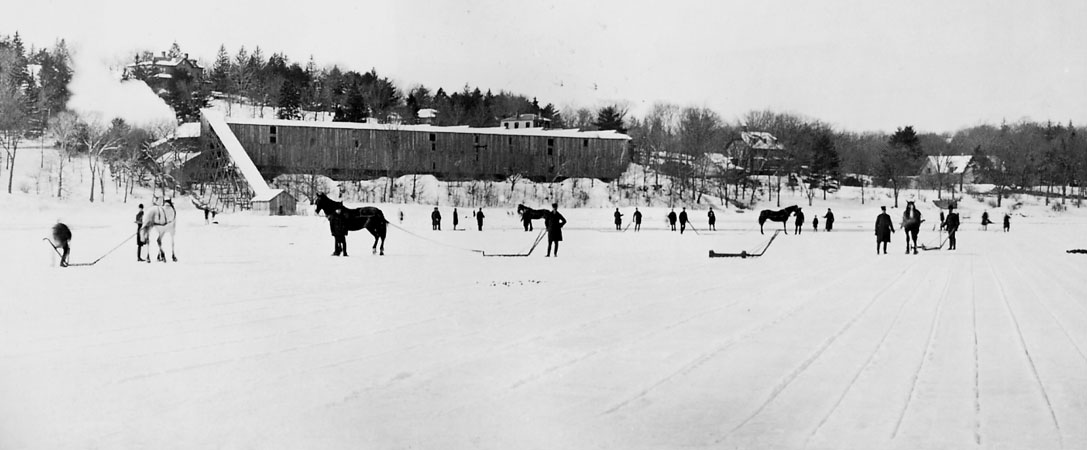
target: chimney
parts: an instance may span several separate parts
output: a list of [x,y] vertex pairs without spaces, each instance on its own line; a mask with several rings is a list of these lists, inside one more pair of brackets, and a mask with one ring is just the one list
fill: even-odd
[[166,58],[166,53],[164,50],[162,53],[162,58]]
[[184,59],[187,60],[189,59],[189,55],[188,53],[184,53]]

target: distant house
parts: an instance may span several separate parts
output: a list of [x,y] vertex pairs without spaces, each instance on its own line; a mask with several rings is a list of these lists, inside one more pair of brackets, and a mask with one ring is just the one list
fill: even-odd
[[549,129],[551,126],[551,121],[535,114],[521,114],[515,117],[505,118],[500,121],[500,127],[504,129],[540,128],[545,129]]
[[273,189],[258,194],[252,198],[252,208],[255,213],[263,215],[294,215],[296,212],[297,201],[291,194],[282,189]]
[[179,57],[168,57],[164,51],[160,56],[152,56],[148,59],[142,59],[138,55],[133,62],[124,67],[124,79],[138,79],[143,80],[151,87],[154,92],[159,93],[164,90],[171,80],[178,78],[184,78],[192,80],[198,80],[202,78],[204,69],[186,53]]
[[923,178],[929,178],[942,175],[947,177],[946,181],[951,183],[966,184],[972,184],[978,182],[980,175],[977,170],[971,155],[937,155],[927,157],[919,172],[919,176]]
[[429,125],[433,123],[436,119],[438,114],[438,110],[431,108],[421,108],[417,113],[417,119],[420,124],[425,124]]
[[731,141],[726,147],[726,153],[733,167],[753,175],[770,175],[778,172],[785,159],[784,150],[784,145],[778,142],[777,138],[768,132],[742,131],[739,139]]

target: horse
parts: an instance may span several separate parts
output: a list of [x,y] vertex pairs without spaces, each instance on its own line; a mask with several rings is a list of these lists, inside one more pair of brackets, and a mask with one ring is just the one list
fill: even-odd
[[800,211],[800,209],[797,205],[793,205],[778,211],[770,210],[761,210],[758,220],[760,227],[760,234],[763,234],[763,226],[766,221],[769,220],[782,223],[786,235],[787,233],[787,222],[789,217],[793,214]]
[[[143,216],[143,223],[139,230],[139,237],[142,242],[148,243],[151,230],[155,230],[157,234],[156,241],[159,249],[157,260],[162,262],[166,262],[165,253],[163,247],[163,237],[169,234],[169,239],[171,246],[171,258],[173,262],[177,262],[176,252],[174,247],[176,238],[176,223],[177,215],[176,210],[171,199],[165,199],[161,205],[151,207]],[[151,262],[151,258],[149,256],[146,261]]]
[[539,210],[527,207],[522,204],[517,204],[517,212],[521,217],[525,231],[532,231],[533,229],[531,221],[537,219],[546,219],[551,212],[547,210]]
[[913,240],[913,253],[917,255],[917,238],[921,224],[923,220],[913,201],[908,201],[902,218],[901,229],[905,230],[906,242],[906,254],[910,254],[910,241]]
[[320,192],[314,202],[317,213],[323,212],[327,216],[334,214],[337,209],[341,209],[349,231],[355,231],[366,229],[375,239],[372,251],[377,254],[379,250],[378,244],[380,240],[380,255],[384,255],[384,244],[387,232],[387,221],[381,210],[375,207],[347,208],[340,202],[332,200]]
[[69,228],[64,224],[59,222],[52,227],[52,236],[54,249],[60,249],[64,251],[61,256],[60,265],[62,267],[67,267],[70,250],[69,242],[72,238],[72,234]]

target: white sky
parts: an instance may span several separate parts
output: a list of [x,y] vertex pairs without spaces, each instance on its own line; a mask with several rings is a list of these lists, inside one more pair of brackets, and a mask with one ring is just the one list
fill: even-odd
[[418,83],[452,92],[468,85],[526,94],[557,105],[597,107],[608,102],[623,102],[637,114],[656,101],[712,108],[732,122],[748,110],[768,108],[802,114],[851,130],[890,130],[908,124],[925,131],[949,131],[971,125],[1023,119],[1087,122],[1087,2],[1080,0],[1044,0],[1029,2],[978,0],[892,2],[867,0],[706,2],[616,1],[572,2],[457,1],[453,2],[323,0],[251,2],[212,1],[160,2],[121,0],[100,2],[43,0],[5,5],[0,16],[0,34],[20,32],[27,44],[48,45],[61,36],[73,46],[116,61],[130,58],[136,49],[164,51],[175,41],[192,55],[209,64],[222,43],[232,55],[241,46],[260,46],[266,53],[283,52],[303,65],[312,53],[318,63],[363,71],[373,67],[405,89]]

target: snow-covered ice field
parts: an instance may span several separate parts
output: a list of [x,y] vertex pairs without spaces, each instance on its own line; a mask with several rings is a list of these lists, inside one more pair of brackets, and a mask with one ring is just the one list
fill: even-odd
[[[504,253],[526,251],[535,237],[503,209],[487,209],[485,231],[477,232],[470,217],[461,218],[462,231],[430,231],[427,206],[381,205],[389,218],[418,237],[392,227],[383,258],[368,253],[372,240],[366,232],[350,233],[348,258],[333,258],[327,220],[316,216],[266,217],[230,213],[211,226],[181,198],[176,264],[137,264],[133,240],[92,267],[54,268],[42,237],[59,217],[74,230],[72,262],[93,261],[133,232],[134,205],[6,201],[0,216],[0,449],[109,448],[374,449],[938,448],[1087,449],[1087,256],[1065,254],[1066,249],[1087,247],[1082,209],[1055,216],[1041,209],[1013,218],[1012,233],[978,230],[979,210],[967,210],[958,250],[904,255],[901,231],[895,235],[888,255],[875,255],[872,226],[879,204],[816,201],[802,236],[780,236],[761,259],[707,258],[708,251],[756,250],[771,234],[759,235],[754,213],[719,212],[717,233],[705,231],[705,210],[691,211],[700,234],[664,231],[664,209],[648,209],[642,233],[611,231],[611,209],[563,209],[569,222],[559,258],[544,258],[544,243],[528,258],[486,258],[462,248]],[[810,218],[830,207],[838,214],[835,232],[811,233]],[[924,225],[920,242],[934,245],[938,234]],[[938,210],[922,206],[930,225]],[[402,225],[394,220],[401,208],[408,218]]]

